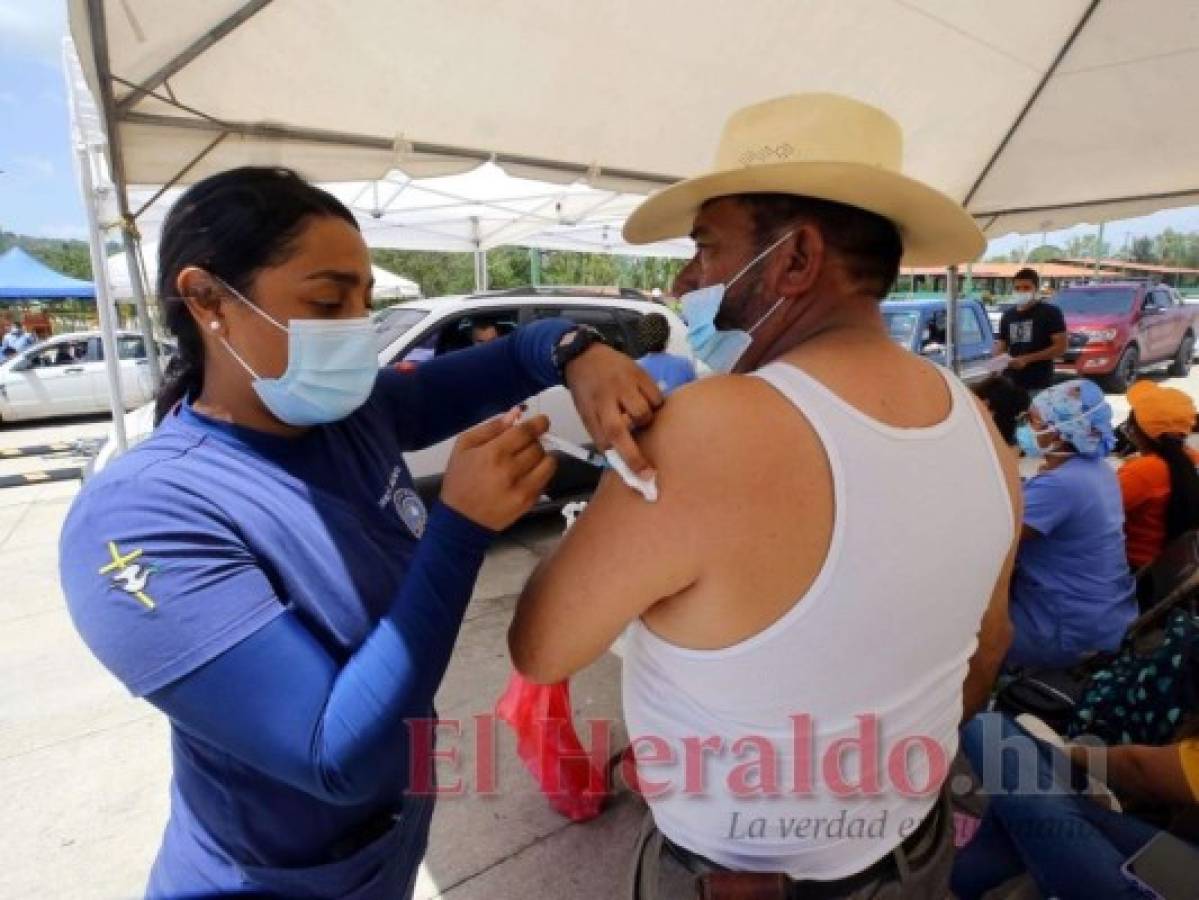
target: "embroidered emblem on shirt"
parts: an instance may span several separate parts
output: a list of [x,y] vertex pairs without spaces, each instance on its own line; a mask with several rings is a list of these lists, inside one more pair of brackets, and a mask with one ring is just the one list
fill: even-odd
[[390,503],[411,533],[418,539],[423,536],[427,523],[428,515],[426,507],[416,492],[406,487],[399,486],[404,471],[402,466],[396,466],[392,471],[388,484],[378,502],[380,509],[384,508]]
[[424,503],[416,492],[407,488],[402,488],[394,494],[393,503],[401,519],[416,538],[421,538],[426,528],[428,516]]
[[139,549],[123,555],[114,542],[108,542],[108,548],[112,561],[101,568],[98,574],[110,576],[113,585],[136,599],[148,609],[153,610],[157,605],[145,591],[150,577],[155,571],[154,567],[135,562],[142,557],[143,551]]

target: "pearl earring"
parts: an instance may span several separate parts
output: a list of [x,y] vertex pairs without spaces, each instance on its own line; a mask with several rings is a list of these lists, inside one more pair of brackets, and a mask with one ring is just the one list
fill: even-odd
[[210,330],[214,331],[218,331],[220,328],[220,323],[216,321],[210,322]]

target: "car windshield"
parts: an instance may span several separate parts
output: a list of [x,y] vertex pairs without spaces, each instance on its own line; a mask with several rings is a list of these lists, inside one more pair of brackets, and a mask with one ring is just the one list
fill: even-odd
[[1122,314],[1130,311],[1135,290],[1130,288],[1078,288],[1061,291],[1053,297],[1052,301],[1063,313],[1086,314]]
[[890,312],[884,311],[883,315],[890,337],[899,345],[909,349],[912,347],[914,334],[920,319],[919,313],[915,311],[898,311]]
[[379,351],[384,350],[428,315],[427,311],[397,307],[390,307],[379,311],[373,315],[376,332],[376,346]]

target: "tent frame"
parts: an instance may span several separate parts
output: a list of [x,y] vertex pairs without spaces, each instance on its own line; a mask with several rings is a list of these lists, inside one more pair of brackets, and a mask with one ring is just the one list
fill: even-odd
[[[595,183],[602,171],[596,166],[517,154],[495,153],[481,150],[368,135],[282,125],[218,120],[157,92],[171,78],[236,29],[269,6],[274,0],[246,0],[244,5],[207,30],[138,85],[117,78],[109,69],[103,0],[86,0],[94,61],[101,94],[102,115],[109,138],[114,179],[128,248],[136,242],[130,230],[137,215],[130,217],[118,126],[122,123],[214,132],[213,141],[169,181],[176,184],[198,161],[229,136],[309,143],[395,152],[398,161],[410,153],[451,156],[461,159],[531,167]],[[973,200],[1103,0],[1090,0],[1076,24],[968,191],[963,205]],[[992,224],[1004,215],[1092,206],[1098,202],[1093,199],[1082,202],[1040,207],[989,210],[973,214],[978,221]],[[677,179],[659,174],[620,169],[605,169],[604,176],[640,182],[648,189],[672,184]],[[145,96],[151,96],[182,111],[190,117],[142,113],[132,108]],[[482,290],[487,284],[486,247],[476,226],[474,251],[476,286]],[[956,269],[949,269],[947,298],[949,325],[956,323],[957,284]],[[1182,198],[1199,192],[1192,190],[1106,200],[1110,202]],[[946,356],[956,371],[957,356],[955,328],[948,328]],[[112,84],[119,79],[133,91],[118,102],[113,99]],[[138,293],[139,320],[148,334],[149,320],[145,310],[144,291]],[[130,280],[140,288],[139,276]]]

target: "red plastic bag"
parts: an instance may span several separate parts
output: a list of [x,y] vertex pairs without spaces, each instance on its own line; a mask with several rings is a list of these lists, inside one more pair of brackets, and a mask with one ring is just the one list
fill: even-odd
[[[578,823],[593,818],[600,813],[608,793],[603,770],[581,745],[573,724],[568,681],[546,686],[535,683],[514,672],[497,706],[497,715],[511,726],[517,738],[517,752],[555,811]],[[607,748],[595,748],[605,755]]]

